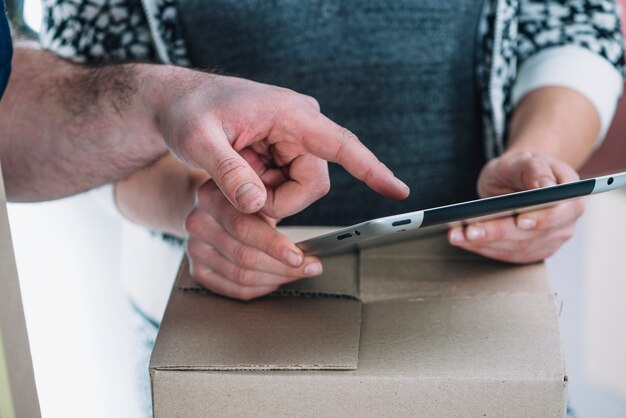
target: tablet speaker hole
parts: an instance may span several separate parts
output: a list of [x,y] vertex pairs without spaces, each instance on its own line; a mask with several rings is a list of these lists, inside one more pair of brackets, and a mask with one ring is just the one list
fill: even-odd
[[348,233],[340,235],[336,238],[339,240],[344,240],[344,239],[352,237],[352,234]]
[[614,181],[613,177],[611,177],[607,180],[607,184],[610,185],[614,182]]
[[411,219],[403,219],[405,220],[396,221],[392,223],[392,226],[395,227],[409,224],[411,223]]

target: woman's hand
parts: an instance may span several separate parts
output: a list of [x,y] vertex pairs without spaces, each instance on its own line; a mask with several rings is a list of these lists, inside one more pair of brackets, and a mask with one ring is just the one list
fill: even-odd
[[[542,260],[554,254],[566,240],[572,237],[577,219],[581,216],[584,210],[584,202],[581,198],[563,202],[551,207],[521,214],[450,229],[447,236],[451,244],[472,252],[491,258],[503,261],[517,263],[528,263]],[[492,160],[483,168],[478,181],[478,190],[480,197],[486,197],[559,184],[579,180],[578,173],[569,165],[548,155],[536,154],[526,151],[516,152],[506,152],[500,157]]]
[[[564,87],[544,87],[530,92],[517,105],[509,126],[508,149],[503,155],[490,161],[483,169],[478,179],[478,192],[481,198],[575,181],[580,179],[576,171],[590,155],[600,130],[600,120],[593,104],[579,92]],[[517,263],[528,263],[542,260],[552,255],[573,235],[576,221],[584,211],[584,200],[578,199],[563,202],[551,207],[504,218],[482,222],[468,226],[452,228],[448,234],[449,241],[456,246],[498,260]]]
[[198,189],[195,207],[187,218],[185,225],[188,236],[186,251],[189,258],[191,276],[199,283],[215,293],[242,300],[248,300],[262,296],[277,290],[280,285],[305,277],[317,276],[322,273],[322,265],[316,257],[304,257],[301,250],[275,228],[277,220],[261,213],[243,214],[232,205],[213,181],[209,180]]

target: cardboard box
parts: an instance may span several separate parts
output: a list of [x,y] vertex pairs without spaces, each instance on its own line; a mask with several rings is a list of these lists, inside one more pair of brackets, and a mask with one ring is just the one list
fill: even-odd
[[[182,265],[154,348],[150,367],[155,417],[339,416],[510,417],[564,417],[567,387],[560,339],[557,310],[543,264],[512,266],[486,260],[449,246],[441,234],[416,240],[324,259],[325,275],[285,286],[278,294],[245,304],[210,294],[191,281],[185,261]],[[315,235],[319,230],[301,229],[290,232],[294,235]]]
[[40,417],[39,403],[35,384],[29,345],[16,266],[12,244],[6,207],[6,201],[3,181],[0,168],[0,418],[33,418]]

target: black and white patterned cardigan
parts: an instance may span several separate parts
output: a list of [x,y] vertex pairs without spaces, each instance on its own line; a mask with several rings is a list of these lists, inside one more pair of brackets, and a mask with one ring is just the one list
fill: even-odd
[[[481,86],[485,153],[488,158],[498,155],[504,150],[507,123],[518,101],[526,94],[536,88],[554,85],[572,88],[584,94],[594,105],[600,117],[603,136],[610,123],[622,90],[622,79],[624,58],[618,5],[616,0],[488,0],[485,4],[480,30],[483,45],[481,58],[476,69]],[[190,65],[175,0],[44,0],[44,19],[39,39],[43,47],[72,60],[89,63],[134,60],[148,60],[185,66]]]

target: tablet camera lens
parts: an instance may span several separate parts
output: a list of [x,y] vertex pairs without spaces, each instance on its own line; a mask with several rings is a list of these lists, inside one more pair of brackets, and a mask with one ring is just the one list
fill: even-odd
[[613,177],[611,177],[607,180],[607,184],[609,185],[613,184],[614,180]]

